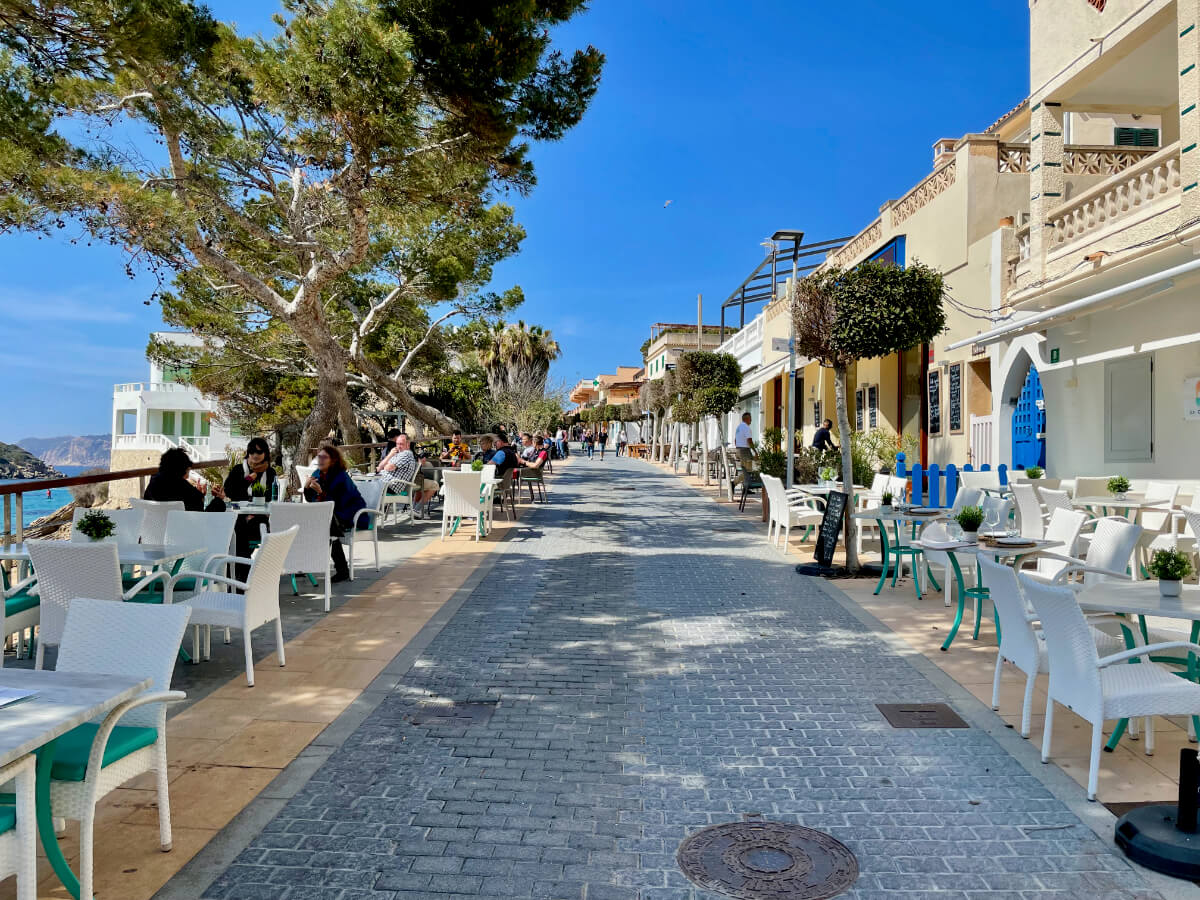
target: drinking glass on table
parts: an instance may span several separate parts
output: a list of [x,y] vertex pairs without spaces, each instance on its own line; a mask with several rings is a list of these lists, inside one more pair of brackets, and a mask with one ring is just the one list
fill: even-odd
[[946,532],[949,540],[957,542],[961,542],[964,538],[964,533],[962,527],[957,521],[952,520],[946,524]]
[[985,533],[991,535],[999,531],[1000,519],[998,510],[995,507],[989,508],[984,518],[983,529]]

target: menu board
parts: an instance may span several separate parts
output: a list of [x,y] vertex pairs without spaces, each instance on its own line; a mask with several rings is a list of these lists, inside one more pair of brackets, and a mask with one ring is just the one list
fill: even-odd
[[843,522],[849,498],[848,493],[832,492],[825,497],[826,503],[823,518],[818,530],[815,551],[816,563],[827,567],[832,566],[838,538],[843,529]]
[[941,433],[940,369],[934,368],[929,371],[928,376],[928,431],[930,435],[937,435]]
[[868,421],[869,427],[873,429],[877,427],[878,423],[878,385],[872,385],[868,387]]
[[962,433],[963,428],[962,415],[962,371],[963,367],[960,362],[947,367],[947,384],[949,429],[951,433]]
[[861,389],[855,392],[855,419],[857,431],[862,431],[864,426],[864,393]]

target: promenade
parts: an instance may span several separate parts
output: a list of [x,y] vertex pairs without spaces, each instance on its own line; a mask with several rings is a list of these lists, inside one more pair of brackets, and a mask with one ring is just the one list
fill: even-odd
[[[1074,803],[1058,770],[1029,763],[1032,755],[979,725],[991,714],[915,656],[894,650],[830,586],[795,575],[794,563],[767,546],[761,534],[676,478],[646,462],[576,459],[553,478],[551,503],[525,515],[516,529],[351,707],[206,849],[156,895],[161,900],[389,900],[456,895],[601,899],[715,896],[689,883],[675,863],[678,844],[702,826],[745,820],[796,823],[830,833],[856,853],[861,874],[849,897],[1121,897],[1200,896],[1191,885],[1169,883],[1131,867],[1099,836],[1112,818],[1101,806]],[[874,704],[949,701],[972,727],[958,729],[894,729]]]

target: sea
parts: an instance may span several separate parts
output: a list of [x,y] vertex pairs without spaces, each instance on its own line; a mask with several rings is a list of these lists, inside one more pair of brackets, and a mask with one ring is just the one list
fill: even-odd
[[[24,493],[23,498],[24,527],[28,526],[36,519],[48,514],[70,502],[72,498],[69,488],[54,488],[49,491],[49,497],[46,490]],[[94,467],[82,466],[56,465],[55,470],[66,476],[72,476]],[[22,479],[0,479],[0,484],[8,484],[19,483]]]

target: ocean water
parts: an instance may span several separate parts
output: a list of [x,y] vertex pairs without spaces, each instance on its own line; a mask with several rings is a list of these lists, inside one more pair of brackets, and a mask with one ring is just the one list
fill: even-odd
[[[48,497],[45,490],[38,492],[28,492],[23,495],[24,526],[28,526],[36,519],[48,514],[70,502],[72,498],[69,489],[63,488],[50,489]],[[59,465],[54,468],[65,476],[75,475],[92,467]],[[0,480],[0,484],[8,484],[19,483],[21,479]]]

